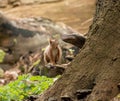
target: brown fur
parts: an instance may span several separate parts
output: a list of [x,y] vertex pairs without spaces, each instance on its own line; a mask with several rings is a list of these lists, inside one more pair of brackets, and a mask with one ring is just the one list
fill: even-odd
[[58,43],[55,39],[50,39],[49,42],[49,44],[46,48],[44,52],[44,60],[45,64],[51,63],[53,65],[59,63],[57,62],[61,62],[62,51],[61,48]]

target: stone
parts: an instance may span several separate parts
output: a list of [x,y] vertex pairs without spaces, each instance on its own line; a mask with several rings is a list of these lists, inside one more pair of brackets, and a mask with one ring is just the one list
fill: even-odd
[[0,0],[0,8],[4,8],[7,7],[8,3],[8,0]]
[[120,83],[118,83],[117,87],[120,89]]
[[63,1],[61,0],[20,0],[23,5],[26,5],[36,3],[45,3],[56,2]]
[[86,40],[85,36],[84,36],[81,34],[76,34],[72,33],[74,34],[63,34],[62,36],[62,40],[68,43],[70,43],[80,48],[82,48]]
[[61,97],[61,101],[72,101],[70,97],[66,95],[62,96]]
[[15,2],[12,4],[14,8],[15,7],[22,5],[21,4],[20,2]]
[[92,92],[92,89],[80,89],[82,90],[78,90],[77,89],[76,94],[78,100],[83,99]]
[[20,0],[8,0],[8,3],[11,4],[12,4],[19,1]]
[[20,0],[21,4],[25,5],[32,4],[33,4],[35,0]]

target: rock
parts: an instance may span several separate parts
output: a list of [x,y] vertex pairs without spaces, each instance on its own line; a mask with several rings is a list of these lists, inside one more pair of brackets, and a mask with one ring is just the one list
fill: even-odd
[[50,101],[57,101],[57,99],[53,97],[51,97],[47,100]]
[[4,8],[8,6],[6,5],[10,5],[14,7],[22,5],[27,5],[37,3],[45,3],[58,2],[63,0],[0,0],[0,8]]
[[0,8],[4,8],[7,7],[8,3],[8,0],[0,0]]
[[109,101],[120,101],[120,95],[119,94],[111,100]]
[[11,68],[12,68],[10,64],[5,64],[7,63],[3,64],[0,64],[0,68],[4,70],[5,71]]
[[117,87],[120,89],[120,83],[118,83]]
[[21,4],[25,5],[32,4],[36,1],[34,0],[20,0]]
[[83,99],[89,94],[93,91],[90,89],[80,89],[82,90],[78,90],[77,89],[76,94],[78,100]]
[[56,2],[63,1],[61,0],[35,0],[36,2],[43,3],[47,3]]
[[12,5],[14,7],[20,6],[21,4],[20,0],[8,0],[8,4]]
[[65,96],[61,96],[61,101],[72,101],[70,97],[66,95]]
[[8,0],[8,3],[11,4],[15,3],[16,2],[21,1],[19,0]]
[[62,40],[68,43],[70,43],[80,48],[82,48],[86,40],[86,38],[81,34],[82,35],[78,34],[63,34],[62,36]]
[[31,95],[26,99],[29,101],[35,101],[38,97],[39,96]]
[[19,2],[14,2],[13,5],[13,7],[16,7],[21,5],[21,3]]
[[4,79],[0,79],[0,86],[1,86],[5,85],[6,81]]
[[6,71],[4,75],[4,78],[7,80],[16,80],[18,77],[18,73],[14,71]]
[[64,58],[68,60],[71,61],[75,58],[74,57],[69,55]]
[[11,54],[6,53],[6,54],[3,61],[4,61],[4,63],[8,64],[6,63],[11,64],[15,64],[18,59],[19,61],[19,57],[16,58],[17,54],[16,56]]
[[36,3],[47,3],[56,2],[63,1],[61,0],[20,0],[23,5],[26,5]]

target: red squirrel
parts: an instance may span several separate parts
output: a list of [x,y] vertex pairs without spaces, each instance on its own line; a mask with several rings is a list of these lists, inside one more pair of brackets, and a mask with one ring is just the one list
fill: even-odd
[[62,52],[62,50],[58,43],[58,41],[54,39],[50,39],[49,42],[49,44],[46,48],[44,52],[44,59],[45,65],[49,63],[53,65],[54,65],[61,62]]

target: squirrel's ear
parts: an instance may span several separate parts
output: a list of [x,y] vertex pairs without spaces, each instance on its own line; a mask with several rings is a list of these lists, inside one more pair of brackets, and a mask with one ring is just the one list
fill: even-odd
[[49,39],[49,44],[52,44],[52,39]]
[[55,40],[55,41],[58,46],[59,41],[58,43],[58,40]]

